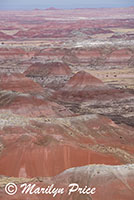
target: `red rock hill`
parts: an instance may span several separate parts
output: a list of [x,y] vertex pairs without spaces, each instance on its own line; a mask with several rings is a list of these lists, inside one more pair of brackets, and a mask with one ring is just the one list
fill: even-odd
[[55,92],[53,97],[56,98],[60,99],[64,101],[71,101],[75,102],[80,101],[101,100],[103,100],[103,101],[117,98],[121,98],[128,97],[129,95],[121,91],[110,87],[106,85],[100,80],[88,73],[83,71],[81,71],[77,73],[65,84],[65,86],[56,92]]
[[95,85],[103,85],[103,82],[97,78],[88,73],[84,71],[81,71],[77,73],[67,82],[65,87],[69,87],[73,89],[79,89]]

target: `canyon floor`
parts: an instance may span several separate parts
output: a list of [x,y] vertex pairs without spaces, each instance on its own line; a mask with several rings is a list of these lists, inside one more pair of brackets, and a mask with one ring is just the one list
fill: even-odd
[[[57,187],[64,187],[65,191],[63,195],[57,194],[54,198],[58,200],[134,200],[134,7],[128,8],[115,8],[60,10],[52,8],[44,10],[37,9],[30,11],[0,11],[0,129],[0,200],[48,200],[53,199],[52,195],[36,194],[22,194],[20,190],[13,196],[6,194],[5,187],[7,183],[15,183],[18,187],[24,183],[37,184],[38,187],[44,187],[53,184]],[[69,184],[76,183],[81,187],[96,187],[96,192],[94,195],[74,193],[68,195],[67,190]]]

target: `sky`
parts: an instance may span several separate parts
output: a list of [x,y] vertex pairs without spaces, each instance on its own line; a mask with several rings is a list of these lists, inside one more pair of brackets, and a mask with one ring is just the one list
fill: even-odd
[[90,8],[115,7],[125,7],[134,6],[134,0],[0,0],[0,10],[18,10],[25,9],[27,10],[36,8],[43,9],[50,7],[62,8],[66,9],[77,8]]

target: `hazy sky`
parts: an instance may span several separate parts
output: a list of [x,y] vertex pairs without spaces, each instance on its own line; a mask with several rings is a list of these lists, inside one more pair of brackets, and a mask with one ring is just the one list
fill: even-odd
[[38,8],[43,9],[49,7],[53,7],[51,6],[58,8],[80,8],[104,7],[123,7],[134,6],[134,0],[0,0],[0,10],[15,9],[31,9]]

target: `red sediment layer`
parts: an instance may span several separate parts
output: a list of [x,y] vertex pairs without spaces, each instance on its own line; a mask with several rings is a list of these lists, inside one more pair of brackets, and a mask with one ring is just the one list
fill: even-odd
[[131,58],[132,54],[132,52],[130,50],[126,49],[119,49],[121,50],[116,50],[111,53],[108,57],[107,60],[107,62],[126,62]]
[[[36,121],[32,121],[30,125],[23,128],[19,127],[14,128],[10,127],[6,127],[2,130],[1,134],[5,148],[0,155],[0,172],[2,175],[22,177],[47,176],[52,176],[56,175],[66,169],[73,167],[81,166],[89,164],[107,164],[114,165],[128,163],[128,160],[132,159],[133,152],[129,153],[128,154],[129,144],[133,150],[133,143],[134,137],[132,137],[132,130],[128,127],[124,128],[116,125],[110,119],[103,117],[98,116],[98,118],[92,118],[85,121],[85,120],[81,118],[76,120],[75,116],[72,120],[70,116],[69,127],[65,120],[64,124],[61,118],[56,124],[50,120],[50,123],[46,122],[42,123]],[[72,135],[69,135],[71,131]],[[122,138],[121,140],[120,135]],[[68,117],[67,120],[68,123]]]
[[46,101],[42,99],[36,97],[28,96],[24,96],[20,95],[22,96],[15,97],[10,103],[5,106],[1,107],[1,112],[3,111],[10,110],[14,113],[17,114],[32,117],[37,117],[41,116],[48,117],[55,117],[60,116],[58,117],[70,116],[71,114],[71,112],[67,110],[66,109],[65,107],[56,103],[48,101]]
[[0,88],[3,90],[9,90],[18,92],[29,93],[35,93],[39,92],[37,93],[43,92],[43,88],[37,83],[30,79],[24,76],[24,74],[18,74],[17,73],[10,75],[4,74],[0,75]]
[[[91,150],[82,149],[78,147],[65,145],[54,145],[51,147],[42,147],[34,145],[27,145],[27,147],[23,146],[20,147],[22,148],[15,147],[11,147],[5,151],[3,153],[0,158],[0,173],[3,175],[15,177],[41,177],[54,176],[60,173],[66,169],[73,167],[82,166],[89,164],[97,163],[104,164],[102,163],[109,164],[121,164],[121,163],[118,158],[114,157],[113,155],[107,154],[108,155],[95,152]],[[10,164],[10,169],[9,167]]]
[[77,52],[76,53],[76,57],[77,55],[78,59],[84,57],[82,58],[86,57],[91,59],[92,58],[100,58],[101,56],[101,52],[99,50],[93,49],[95,50],[80,50]]

